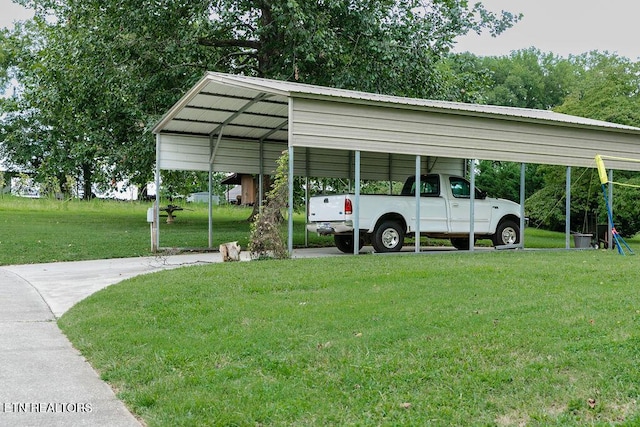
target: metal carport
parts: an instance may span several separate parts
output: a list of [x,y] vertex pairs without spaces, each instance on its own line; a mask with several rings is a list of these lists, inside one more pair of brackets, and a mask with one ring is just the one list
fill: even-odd
[[[595,154],[618,158],[606,161],[609,168],[623,170],[640,170],[640,163],[626,161],[621,158],[640,158],[640,129],[611,123],[561,114],[549,111],[405,98],[251,77],[209,72],[170,109],[153,129],[156,139],[156,184],[159,189],[160,170],[187,170],[231,172],[258,174],[271,173],[282,150],[290,151],[290,176],[308,176],[354,178],[357,195],[359,179],[400,180],[411,174],[428,171],[457,171],[467,158],[584,167],[593,167]],[[292,220],[289,214],[289,249],[292,249]],[[210,244],[212,226],[210,221]]]

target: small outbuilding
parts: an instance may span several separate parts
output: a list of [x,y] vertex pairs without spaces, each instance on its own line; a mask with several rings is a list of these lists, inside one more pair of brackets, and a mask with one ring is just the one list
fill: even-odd
[[246,205],[253,206],[256,202],[256,191],[258,184],[253,175],[233,173],[221,181],[221,184],[228,185],[240,186],[240,191],[234,200],[228,200],[231,202],[240,205]]

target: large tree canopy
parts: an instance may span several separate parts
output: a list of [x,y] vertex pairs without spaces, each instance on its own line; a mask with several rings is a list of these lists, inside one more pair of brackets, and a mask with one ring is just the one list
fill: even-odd
[[[632,126],[640,127],[640,63],[635,63],[626,58],[612,54],[593,52],[570,58],[575,65],[575,81],[570,92],[562,104],[554,109],[559,112]],[[545,228],[558,229],[564,227],[564,207],[561,201],[564,195],[565,177],[564,168],[546,167],[541,169],[544,174],[545,186],[533,195],[527,202],[527,209],[531,218]],[[600,188],[594,169],[577,168],[572,175],[572,214],[571,223],[578,227],[582,226],[585,216],[597,213],[598,222],[606,223],[606,213]],[[627,236],[637,233],[640,229],[638,206],[637,202],[639,190],[635,188],[619,188],[614,199],[614,209],[618,231]],[[616,172],[616,181],[636,185],[638,181],[637,173],[627,172]]]
[[452,92],[446,69],[437,65],[460,34],[487,29],[497,35],[520,18],[509,13],[494,15],[478,4],[472,6],[465,0],[381,0],[359,1],[318,0],[314,1],[276,0],[203,0],[185,1],[163,0],[15,0],[37,11],[35,19],[3,35],[0,59],[3,71],[20,81],[21,88],[12,99],[3,102],[2,130],[0,134],[1,153],[14,163],[44,176],[75,176],[85,183],[85,194],[89,194],[92,181],[108,182],[128,177],[139,183],[145,182],[152,173],[154,145],[148,128],[206,70],[230,72],[384,93],[419,97],[450,98]]
[[566,96],[572,91],[577,79],[576,66],[571,59],[563,59],[551,53],[544,53],[534,48],[512,52],[510,56],[496,57],[485,57],[480,60],[481,65],[480,69],[487,70],[488,78],[490,82],[485,93],[485,102],[489,104],[547,110],[562,104]]
[[556,111],[564,113],[622,124],[631,126],[640,127],[640,62],[633,62],[627,58],[612,54],[593,52],[573,58],[576,64],[577,81],[573,89]]

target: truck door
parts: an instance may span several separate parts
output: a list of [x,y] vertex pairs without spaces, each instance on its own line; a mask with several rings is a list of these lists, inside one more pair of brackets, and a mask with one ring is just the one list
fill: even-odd
[[[441,194],[440,181],[439,175],[422,175],[420,183],[420,232],[436,232],[440,233],[448,231],[447,207],[444,199]],[[415,196],[415,181],[410,177],[405,185],[407,188],[403,190],[403,194],[408,195]],[[410,223],[408,226],[410,230],[415,230],[415,212],[410,218]]]
[[[450,217],[450,231],[453,233],[469,233],[470,229],[470,184],[466,179],[458,177],[449,177],[449,187],[450,195],[449,199]],[[476,189],[474,212],[475,219],[474,230],[475,233],[489,233],[489,229],[491,220],[492,208],[490,204],[479,190]]]

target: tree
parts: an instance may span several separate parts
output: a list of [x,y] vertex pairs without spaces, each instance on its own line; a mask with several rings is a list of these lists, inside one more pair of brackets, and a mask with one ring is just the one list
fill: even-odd
[[[614,54],[593,52],[572,58],[578,77],[572,90],[562,105],[556,108],[558,112],[632,126],[640,127],[640,64]],[[564,196],[564,189],[566,176],[564,167],[544,167],[545,188],[533,195],[527,202],[527,209],[530,216],[537,219],[546,227],[553,229],[564,229],[564,205],[560,202]],[[597,214],[597,221],[603,223],[607,218],[600,185],[593,180],[594,170],[578,168],[573,170],[571,224],[583,225],[585,213]],[[614,210],[621,232],[628,236],[640,232],[640,225],[635,218],[636,210],[630,202],[638,191],[621,189],[615,192],[620,194],[621,201],[614,197]],[[632,172],[616,172],[616,181],[634,184],[637,180],[637,174]],[[576,181],[579,176],[589,176],[590,178]]]
[[[640,198],[640,178],[637,174],[624,182],[629,186],[616,186],[613,202],[614,223],[618,232],[625,237],[632,237],[640,231],[640,203],[637,202]],[[604,202],[601,196],[601,210],[604,211]]]
[[489,69],[483,65],[484,59],[468,52],[459,54],[450,54],[443,60],[438,63],[438,75],[450,76],[442,81],[441,94],[440,98],[444,100],[480,104],[486,103],[487,96],[486,93],[491,90],[494,84],[491,78],[491,73]]
[[[192,193],[208,191],[208,172],[186,171],[161,171],[162,190],[161,197],[166,197],[170,198],[177,197],[187,198]],[[219,172],[212,175],[212,195],[219,196],[222,201],[225,196],[225,187],[221,182],[227,175]]]
[[486,57],[481,60],[481,69],[486,71],[489,81],[484,100],[487,104],[547,110],[562,104],[575,85],[578,77],[576,66],[572,61],[558,57],[551,53],[544,53],[534,48],[516,51],[509,56],[495,57]]
[[0,58],[23,87],[4,108],[8,113],[2,120],[2,154],[39,175],[71,175],[81,178],[88,196],[94,181],[106,183],[126,177],[140,185],[151,177],[155,146],[149,131],[151,125],[207,70],[222,71],[391,94],[424,97],[450,96],[447,71],[437,65],[460,34],[487,29],[496,35],[520,19],[511,13],[491,14],[479,4],[469,7],[467,0],[387,0],[351,1],[323,0],[299,2],[288,0],[198,0],[192,1],[154,0],[85,1],[55,0],[19,0],[36,11],[35,19],[4,37],[3,50],[12,53]]
[[[531,223],[535,226],[556,231],[564,231],[566,222],[566,167],[546,165],[542,165],[538,167],[539,174],[544,180],[544,185],[526,200],[525,207]],[[597,173],[593,168],[572,168],[571,181],[571,199],[570,222],[572,231],[587,231],[593,221],[601,222],[606,219],[606,213],[603,209],[601,189]]]
[[[484,160],[480,160],[476,166],[477,174],[476,180],[477,186],[481,188],[491,196],[519,202],[520,198],[520,185],[521,165],[518,163]],[[538,171],[538,165],[528,164],[525,170],[525,197],[528,197],[541,188],[543,180]]]
[[[148,129],[194,79],[194,67],[201,75],[210,59],[198,58],[206,49],[188,48],[181,33],[187,25],[178,8],[152,9],[149,3],[145,10],[147,20],[159,34],[161,28],[165,35],[160,39],[149,33],[146,26],[135,27],[142,22],[133,19],[134,15],[139,18],[142,13],[117,14],[100,14],[104,9],[96,2],[50,4],[46,2],[35,1],[28,3],[38,11],[35,19],[24,26],[18,27],[7,44],[17,52],[10,65],[22,88],[14,98],[5,104],[6,115],[3,121],[2,152],[14,162],[36,173],[39,180],[49,175],[75,175],[84,183],[84,197],[90,197],[93,182],[106,184],[127,178],[135,183],[144,184],[152,177],[155,145]],[[41,17],[50,13],[57,18],[53,23]]]
[[201,37],[200,43],[224,49],[224,58],[232,60],[234,70],[258,76],[381,93],[414,96],[433,96],[438,93],[441,79],[437,74],[436,64],[454,44],[457,36],[485,28],[497,35],[520,18],[506,11],[499,16],[486,11],[480,3],[470,8],[466,0],[381,0],[359,1],[325,0],[300,2],[294,1],[227,1],[215,2],[214,10],[219,18],[211,21],[208,34]]
[[640,62],[633,62],[627,58],[621,57],[615,54],[592,52],[573,59],[579,67],[579,77],[574,88],[563,103],[555,110],[559,112],[626,125],[640,127]]

